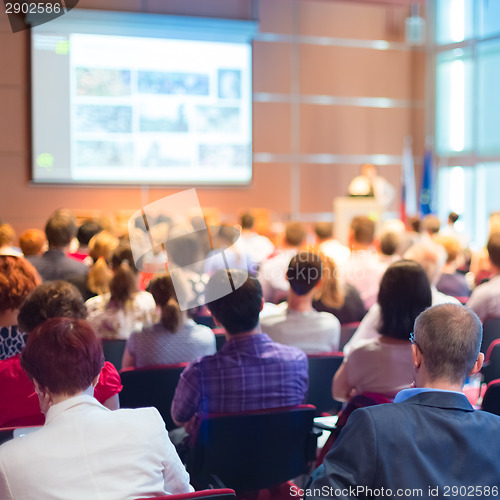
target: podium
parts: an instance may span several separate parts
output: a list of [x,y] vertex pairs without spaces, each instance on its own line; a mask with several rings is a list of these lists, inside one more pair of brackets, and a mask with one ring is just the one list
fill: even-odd
[[368,216],[376,222],[376,232],[378,232],[378,227],[380,223],[382,214],[384,210],[378,202],[372,197],[336,197],[333,202],[333,207],[335,218],[335,238],[341,243],[348,246],[348,238],[351,221],[356,216]]

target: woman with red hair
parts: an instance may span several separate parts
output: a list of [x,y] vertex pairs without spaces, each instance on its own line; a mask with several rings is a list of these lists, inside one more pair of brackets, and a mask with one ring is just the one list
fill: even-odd
[[21,357],[21,365],[33,382],[41,410],[46,416],[46,424],[37,431],[6,443],[0,447],[0,497],[4,500],[50,498],[86,499],[91,498],[126,499],[192,492],[187,473],[168,437],[163,420],[155,408],[146,408],[109,411],[92,396],[104,362],[101,343],[87,321],[68,318],[51,318],[30,333]]

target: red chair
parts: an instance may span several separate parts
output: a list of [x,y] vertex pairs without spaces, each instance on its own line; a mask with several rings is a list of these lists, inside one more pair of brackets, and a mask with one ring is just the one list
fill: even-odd
[[341,409],[342,403],[332,398],[332,383],[333,377],[343,361],[343,353],[339,352],[323,352],[325,353],[313,354],[308,355],[309,371],[309,387],[307,403],[315,406],[319,414],[324,413],[336,414]]
[[490,382],[487,386],[482,402],[480,409],[500,416],[500,379],[495,379]]
[[313,432],[313,418],[317,409],[310,405],[302,405],[295,407],[274,409],[233,414],[211,415],[201,420],[199,429],[188,457],[186,465],[191,478],[191,484],[197,488],[204,488],[211,484],[223,485],[234,489],[238,495],[243,492],[254,492],[265,489],[275,488],[289,480],[310,471],[310,466],[315,457],[316,443],[319,433]]
[[119,396],[121,408],[125,408],[156,407],[165,421],[167,430],[171,430],[177,427],[172,419],[170,411],[172,402],[179,379],[182,372],[188,363],[178,363],[180,364],[161,365],[152,367],[140,368],[131,368],[121,369],[120,374],[123,388]]
[[[158,497],[154,497],[154,500],[190,500],[199,499],[222,500],[233,500],[236,498],[235,491],[231,489],[225,488],[223,489],[213,489],[197,491],[183,494],[166,495]],[[151,497],[142,497],[135,500],[151,500]]]
[[341,325],[341,332],[340,337],[339,350],[342,351],[344,347],[347,343],[352,337],[359,326],[361,322],[354,322]]

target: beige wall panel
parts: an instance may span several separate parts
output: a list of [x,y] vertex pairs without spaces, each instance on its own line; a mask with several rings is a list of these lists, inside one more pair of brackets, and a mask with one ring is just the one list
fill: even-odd
[[404,137],[410,133],[410,109],[387,109],[335,106],[324,106],[302,105],[300,113],[301,119],[301,139],[300,150],[302,154],[378,154],[401,155]]
[[27,60],[28,32],[21,32],[14,34],[10,32],[4,32],[0,31],[0,85],[25,85],[28,79]]
[[[346,196],[349,184],[353,177],[359,175],[360,167],[352,165],[301,165],[301,200],[300,209],[302,213],[321,212],[333,212],[333,198],[340,196]],[[397,210],[399,201],[400,183],[400,165],[385,165],[378,168],[380,174],[392,183],[396,190],[396,197],[390,209]]]
[[292,2],[289,0],[260,0],[259,7],[260,32],[265,33],[271,33],[288,34],[292,33],[293,29],[292,9],[291,8]]
[[305,35],[374,40],[404,41],[404,26],[405,18],[410,14],[409,3],[407,7],[403,7],[372,5],[364,5],[349,1],[340,2],[334,1],[311,1],[301,3],[300,20],[301,34]]
[[412,82],[412,94],[414,99],[418,99],[423,101],[425,98],[425,93],[426,61],[426,52],[421,50],[417,50],[412,52],[411,60]]
[[282,93],[290,93],[291,68],[291,45],[287,43],[261,42],[256,41],[253,44],[253,92]]
[[234,18],[245,19],[249,19],[251,15],[251,0],[233,0],[229,1],[217,0],[204,1],[196,0],[144,0],[145,11],[153,13],[161,13],[175,15],[189,15],[207,17]]
[[291,149],[290,116],[290,105],[287,103],[256,103],[253,104],[253,151],[260,153],[278,153],[285,154],[289,153]]
[[332,47],[303,44],[300,51],[300,88],[302,94],[314,94],[338,96],[363,97],[385,97],[397,99],[411,99],[412,60],[410,51],[379,50],[339,47]]
[[28,136],[29,130],[29,119],[27,109],[28,95],[27,84],[26,87],[8,87],[0,88],[0,152],[23,152],[27,151],[29,144]]
[[413,110],[411,122],[413,123],[411,128],[413,139],[413,155],[422,155],[425,149],[425,112],[424,108]]

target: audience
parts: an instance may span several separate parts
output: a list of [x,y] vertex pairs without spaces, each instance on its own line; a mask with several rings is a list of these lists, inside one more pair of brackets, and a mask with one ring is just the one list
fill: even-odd
[[155,408],[128,409],[111,412],[100,404],[93,395],[104,361],[101,343],[86,321],[66,318],[52,318],[31,332],[21,358],[21,364],[34,386],[40,409],[46,417],[46,424],[37,431],[0,446],[0,496],[1,500],[50,499],[126,499],[192,492],[188,475],[168,437],[164,422]]
[[401,260],[389,266],[383,276],[378,295],[378,302],[380,309],[380,324],[370,338],[357,344],[350,353],[334,376],[332,389],[334,400],[346,401],[356,394],[375,393],[392,399],[400,390],[410,387],[413,380],[413,367],[411,359],[411,346],[409,341],[415,319],[423,310],[431,305],[431,292],[428,278],[424,270],[418,263],[408,260]]
[[290,287],[286,277],[286,272],[291,258],[298,252],[300,247],[304,244],[307,234],[304,225],[299,222],[290,222],[286,225],[283,245],[267,260],[262,263],[258,275],[258,279],[261,284],[265,300],[276,304],[286,299]]
[[495,232],[490,235],[487,245],[487,249],[490,263],[491,278],[486,282],[477,286],[473,291],[466,305],[475,312],[483,322],[487,319],[491,317],[495,318],[500,316],[500,297],[499,293],[500,289],[500,232]]
[[19,311],[24,301],[28,295],[35,287],[41,283],[41,279],[35,268],[26,260],[20,257],[8,255],[0,255],[0,360],[5,360],[20,353],[25,344],[26,334],[19,332],[17,328]]
[[314,294],[313,306],[315,310],[333,314],[339,320],[341,324],[356,322],[360,322],[366,313],[366,309],[359,293],[352,285],[342,282],[339,277],[338,269],[334,261],[330,257],[320,254],[322,259],[323,267],[323,273],[321,285],[318,291]]
[[261,324],[264,331],[276,342],[297,347],[309,354],[322,352],[337,351],[339,347],[340,333],[340,321],[332,314],[315,310],[312,305],[313,298],[321,286],[323,267],[321,259],[318,254],[302,251],[291,259],[286,275],[290,288],[287,302],[274,307],[274,311],[261,316]]
[[156,321],[156,305],[151,294],[145,291],[138,291],[139,272],[135,266],[131,248],[127,244],[116,248],[111,259],[111,268],[113,275],[110,284],[110,292],[90,298],[86,302],[88,313],[88,319],[99,337],[108,339],[119,338],[127,339],[133,331],[140,330],[145,326],[151,326]]
[[[153,296],[157,305],[161,308],[161,322],[133,333],[127,341],[122,363],[123,368],[134,366],[138,368],[153,365],[170,364],[193,361],[200,357],[214,354],[216,350],[215,336],[211,329],[205,326],[197,324],[187,317],[187,311],[182,311],[177,300],[173,282],[169,273],[155,276],[148,286],[148,290]],[[176,287],[181,284],[177,280]]]
[[17,248],[13,246],[15,242],[16,236],[15,232],[12,226],[9,224],[3,223],[5,224],[0,224],[0,255],[12,255],[22,257],[22,252]]
[[432,214],[428,214],[421,220],[420,227],[422,233],[425,237],[434,238],[439,232],[441,224],[439,219],[436,215]]
[[20,237],[19,241],[20,247],[23,253],[24,257],[29,260],[31,256],[39,256],[43,254],[46,250],[46,246],[47,242],[46,237],[44,232],[40,230],[35,228],[36,229],[29,229],[23,232]]
[[[84,319],[87,313],[83,300],[77,289],[69,283],[62,281],[54,281],[41,284],[28,295],[19,311],[18,319],[20,332],[26,332],[28,339],[33,330],[49,318],[65,317],[75,319]],[[38,407],[37,401],[32,383],[21,369],[19,352],[5,360],[0,362],[0,426],[12,426],[43,425],[44,418]],[[115,367],[110,362],[105,362],[100,374],[98,382],[95,388],[95,396],[100,403],[112,410],[119,408],[119,401],[118,394],[122,388],[120,377]]]
[[433,307],[421,313],[415,323],[411,355],[415,376],[415,388],[403,390],[396,397],[394,404],[377,405],[356,410],[350,417],[339,438],[325,458],[324,465],[315,474],[316,478],[305,492],[305,498],[323,498],[331,496],[328,492],[346,491],[335,495],[342,498],[370,498],[372,492],[391,492],[388,497],[400,492],[414,497],[431,498],[444,498],[448,492],[457,491],[459,497],[465,497],[468,491],[485,492],[490,496],[498,488],[500,473],[497,442],[500,431],[500,417],[483,411],[475,411],[461,390],[467,377],[480,371],[484,356],[479,352],[482,334],[481,324],[476,315],[465,307],[448,304]]
[[357,289],[360,294],[367,309],[369,309],[376,301],[380,280],[387,266],[379,261],[377,253],[374,246],[375,228],[375,222],[367,216],[357,216],[352,219],[349,237],[349,242],[351,250],[351,256],[341,270],[344,281]]
[[241,235],[243,242],[243,246],[247,255],[257,268],[261,265],[261,263],[273,253],[274,249],[274,245],[267,237],[260,234],[254,230],[255,219],[249,212],[245,212],[241,217],[240,221],[241,225]]
[[292,406],[303,403],[306,398],[308,386],[308,365],[306,356],[300,349],[275,343],[265,334],[260,331],[259,316],[263,304],[262,289],[257,279],[240,270],[221,271],[212,276],[207,286],[207,296],[217,297],[231,284],[234,291],[208,303],[209,308],[215,319],[225,328],[227,341],[220,351],[211,356],[207,356],[189,364],[181,375],[172,404],[172,416],[175,422],[190,432],[195,428],[198,417],[212,413],[235,412]]
[[337,240],[333,238],[333,224],[328,222],[319,222],[315,224],[314,229],[317,245],[317,250],[333,260],[336,266],[340,268],[348,261],[351,253],[349,248],[342,244]]
[[96,222],[92,220],[89,220],[82,223],[77,232],[76,237],[78,241],[78,248],[74,252],[67,254],[72,258],[82,261],[86,261],[89,255],[89,243],[92,238],[101,231],[102,231],[102,227]]
[[66,255],[70,244],[76,233],[77,229],[74,217],[67,210],[58,210],[48,220],[45,227],[45,231],[49,248],[42,256],[33,256],[29,259],[41,276],[43,281],[60,280],[64,280],[69,278],[88,274],[88,267],[82,262],[77,261],[71,258]]

